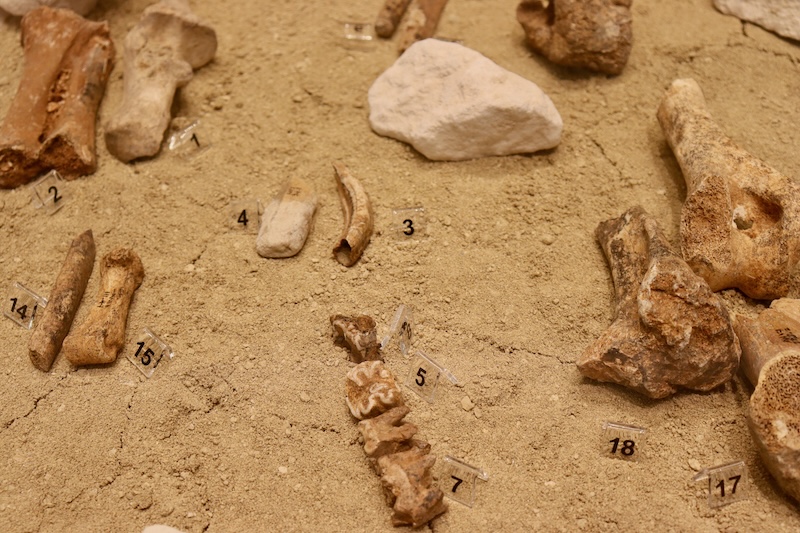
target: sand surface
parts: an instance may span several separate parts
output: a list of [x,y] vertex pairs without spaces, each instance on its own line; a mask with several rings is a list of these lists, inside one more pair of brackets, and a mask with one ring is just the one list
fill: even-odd
[[[442,382],[432,405],[405,389],[413,420],[439,459],[448,454],[485,469],[490,480],[478,483],[474,508],[456,503],[430,526],[436,531],[798,531],[800,513],[766,473],[746,427],[745,412],[752,387],[741,377],[708,394],[685,393],[654,402],[612,385],[583,380],[574,363],[583,349],[610,324],[613,300],[609,271],[592,234],[597,224],[639,203],[658,219],[674,243],[685,190],[683,179],[654,115],[664,89],[675,77],[694,77],[704,89],[712,115],[736,142],[789,176],[800,177],[800,46],[715,11],[709,0],[634,1],[634,49],[623,75],[611,78],[557,68],[528,50],[515,17],[516,0],[450,0],[438,34],[458,40],[538,85],[551,97],[565,121],[562,143],[552,152],[452,163],[430,162],[404,144],[370,132],[366,90],[397,57],[396,43],[383,41],[360,46],[342,39],[341,21],[372,21],[381,0],[306,2],[248,0],[193,2],[196,12],[214,24],[219,38],[218,54],[178,96],[175,115],[202,120],[197,139],[209,150],[187,158],[168,153],[129,166],[110,156],[102,139],[102,124],[122,101],[121,42],[149,2],[102,0],[91,18],[109,20],[118,58],[100,110],[98,172],[68,184],[69,203],[52,217],[32,207],[28,188],[0,192],[0,287],[4,294],[15,280],[47,296],[72,238],[91,227],[100,256],[119,246],[134,247],[147,272],[131,308],[126,346],[115,364],[78,370],[60,357],[49,374],[33,368],[26,353],[30,332],[5,319],[0,320],[0,447],[0,530],[11,532],[139,532],[146,524],[165,523],[189,532],[320,531],[393,531],[379,481],[364,458],[354,421],[343,403],[347,353],[330,342],[330,314],[371,314],[383,335],[399,303],[412,306],[416,317],[414,346],[439,359],[461,382]],[[228,226],[227,207],[234,199],[259,198],[265,204],[291,175],[307,178],[321,198],[313,229],[303,251],[292,259],[266,260],[255,254],[255,237]],[[344,160],[370,193],[376,212],[376,233],[359,264],[342,268],[331,255],[343,223],[331,163]],[[749,500],[714,511],[708,508],[694,468],[743,459],[751,477]],[[638,464],[607,458],[602,453],[604,420],[644,426],[650,432]],[[15,94],[23,64],[17,18],[0,22],[0,101],[6,106]],[[176,357],[147,379],[126,359],[143,327],[150,327],[172,345]],[[426,236],[400,241],[392,230],[392,208],[424,206],[428,216]],[[394,345],[385,351],[386,363],[402,380],[412,363]],[[97,296],[99,272],[96,266],[76,321],[82,321]],[[740,312],[755,312],[763,305],[726,290],[724,299]],[[476,406],[468,412],[461,406],[465,396]]]

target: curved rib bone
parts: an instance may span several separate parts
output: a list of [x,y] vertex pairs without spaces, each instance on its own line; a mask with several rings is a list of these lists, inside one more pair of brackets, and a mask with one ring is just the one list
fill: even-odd
[[373,229],[373,214],[370,201],[361,183],[351,175],[348,168],[342,163],[337,162],[333,164],[337,181],[337,185],[344,215],[344,229],[338,244],[333,251],[338,262],[345,266],[352,266],[357,262],[369,242]]

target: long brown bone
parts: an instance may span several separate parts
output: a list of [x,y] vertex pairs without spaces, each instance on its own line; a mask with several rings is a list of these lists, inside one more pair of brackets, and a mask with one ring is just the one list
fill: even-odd
[[585,350],[578,361],[578,367],[582,374],[593,379],[621,384],[652,398],[664,398],[676,392],[678,388],[707,391],[731,379],[739,364],[740,349],[727,312],[719,299],[709,288],[670,247],[657,224],[641,207],[633,207],[620,217],[600,223],[595,233],[610,266],[617,300],[615,318],[607,330]]
[[432,37],[434,35],[440,19],[448,0],[412,0],[407,12],[406,20],[403,28],[401,32],[399,47],[401,53],[417,41]]
[[21,29],[25,62],[21,82],[0,131],[0,188],[13,188],[27,183],[46,170],[57,169],[67,180],[94,172],[96,168],[95,137],[96,112],[102,98],[114,55],[114,47],[110,37],[107,23],[89,21],[69,10],[43,7],[32,10],[22,18]]
[[736,318],[735,329],[742,345],[742,367],[747,377],[755,386],[747,415],[750,429],[762,460],[783,490],[800,503],[800,300],[785,298],[773,301],[769,309],[762,312],[756,320],[741,316]]
[[789,289],[790,274],[800,259],[800,188],[789,179],[733,143],[714,122],[706,107],[705,100],[699,85],[693,79],[680,79],[674,81],[666,92],[657,114],[659,122],[681,168],[687,187],[687,195],[681,215],[681,247],[684,258],[694,271],[701,275],[714,291],[736,287],[752,298],[771,299],[785,296]]
[[343,163],[337,162],[333,164],[337,183],[337,187],[344,215],[344,227],[341,237],[333,251],[338,262],[345,266],[353,266],[361,256],[371,237],[373,229],[373,214],[370,201],[361,183],[352,176],[348,168]]
[[375,26],[375,30],[377,35],[384,38],[390,38],[394,33],[398,24],[406,10],[411,0],[386,0],[376,19]]

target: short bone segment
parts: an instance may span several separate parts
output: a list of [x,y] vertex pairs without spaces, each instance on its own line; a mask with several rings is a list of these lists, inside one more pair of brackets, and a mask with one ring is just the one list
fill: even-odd
[[193,78],[193,70],[200,68],[212,60],[216,52],[217,44],[216,33],[209,25],[192,12],[186,0],[163,0],[145,9],[141,21],[130,31],[125,40],[124,59],[124,93],[122,103],[107,124],[105,136],[107,147],[114,156],[125,162],[139,158],[152,156],[158,153],[171,117],[171,107],[176,90],[186,85]]
[[713,120],[707,109],[703,94],[698,84],[692,79],[677,79],[668,88],[657,113],[659,122],[681,168],[687,187],[687,195],[681,215],[681,245],[683,256],[692,269],[703,277],[714,291],[729,288],[738,288],[750,297],[758,299],[774,299],[788,294],[790,275],[800,259],[800,188],[789,179],[733,143]]
[[730,380],[739,365],[740,349],[727,312],[720,300],[709,288],[670,247],[657,224],[641,207],[634,207],[618,218],[602,222],[595,232],[610,266],[617,300],[615,317],[609,328],[585,350],[577,364],[582,374],[593,379],[621,384],[652,398],[666,398],[681,388],[702,391],[708,391]]
[[128,313],[135,292],[142,282],[144,275],[143,265],[139,257],[133,250],[126,248],[118,248],[104,256],[101,263],[101,279],[97,302],[84,322],[65,339],[63,349],[65,357],[75,366],[110,363],[115,361],[124,344]]
[[0,131],[0,188],[12,188],[28,183],[46,170],[57,169],[67,180],[94,172],[96,168],[95,137],[96,113],[104,92],[106,82],[112,67],[114,50],[107,23],[89,21],[69,10],[41,7],[31,11],[22,19],[21,28],[24,59],[22,78]]

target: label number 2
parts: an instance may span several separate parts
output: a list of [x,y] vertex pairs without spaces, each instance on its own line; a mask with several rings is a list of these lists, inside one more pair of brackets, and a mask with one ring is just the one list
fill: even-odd
[[48,193],[53,193],[53,202],[54,204],[63,198],[58,194],[58,190],[56,186],[50,186],[48,189]]
[[[634,453],[635,442],[632,440],[625,440],[621,442],[623,444],[620,450],[623,455],[628,456],[632,456]],[[613,445],[611,452],[612,454],[616,453],[619,447],[620,438],[618,437],[609,441]]]
[[425,375],[427,372],[424,368],[420,367],[417,372],[417,374],[418,378],[414,380],[416,384],[421,387],[424,386],[425,382]]
[[[142,364],[147,367],[151,362],[152,358],[155,354],[153,350],[149,348],[147,348],[141,358]],[[139,347],[134,357],[138,357],[140,353],[144,347],[145,343],[143,342],[138,342],[137,344]]]
[[[738,483],[742,476],[740,475],[736,475],[729,478],[728,477],[728,481],[733,481],[733,486],[730,492],[731,495],[735,494]],[[720,489],[720,497],[726,497],[725,486],[725,480],[723,479],[717,483],[716,488]]]
[[247,215],[246,213],[246,209],[242,210],[237,220],[238,223],[243,224],[246,228],[248,221]]
[[410,219],[406,219],[402,221],[406,228],[403,232],[404,235],[410,236],[414,234],[415,230],[413,227],[413,221]]

